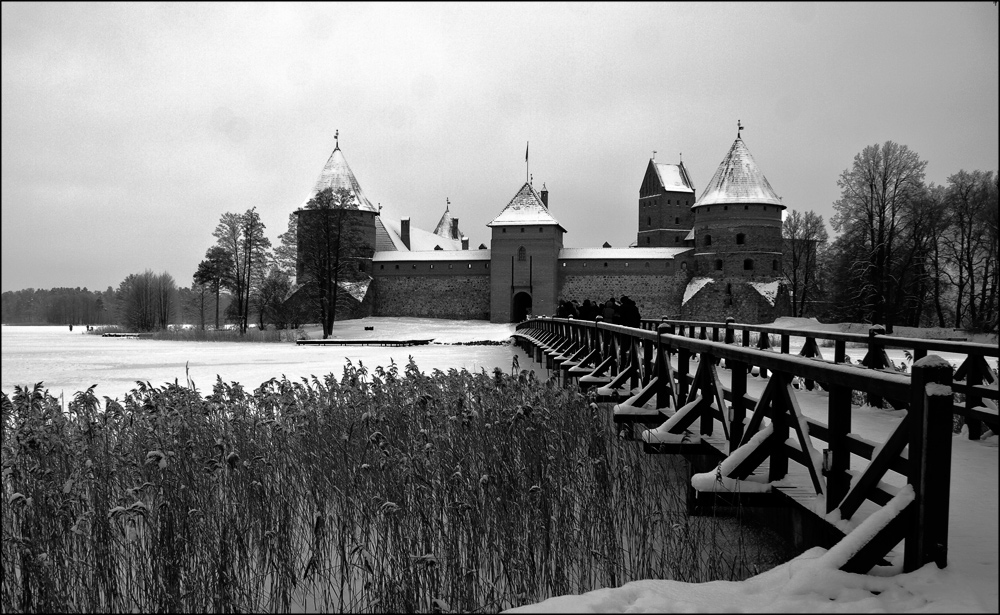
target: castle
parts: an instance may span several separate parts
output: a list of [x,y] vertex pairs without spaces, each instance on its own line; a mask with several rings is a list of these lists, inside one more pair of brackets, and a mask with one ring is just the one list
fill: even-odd
[[354,200],[349,206],[371,249],[356,264],[357,281],[344,285],[354,303],[344,316],[402,316],[489,320],[495,322],[519,322],[529,314],[553,315],[560,299],[606,301],[626,294],[636,303],[643,317],[665,317],[692,320],[724,320],[727,316],[746,323],[770,322],[789,312],[788,288],[782,272],[782,204],[739,135],[699,197],[683,163],[675,165],[649,160],[640,188],[637,209],[638,227],[636,248],[567,248],[563,246],[566,230],[549,210],[549,192],[526,181],[490,223],[491,245],[471,249],[448,205],[433,233],[410,226],[409,218],[393,218],[369,202],[337,143],[306,203],[324,188],[347,188]]

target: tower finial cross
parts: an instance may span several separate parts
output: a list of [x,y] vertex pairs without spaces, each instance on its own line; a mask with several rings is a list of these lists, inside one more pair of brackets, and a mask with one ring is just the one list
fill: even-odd
[[336,130],[335,131],[335,147],[339,147],[339,129],[338,129]]
[[740,138],[740,132],[746,127],[743,127],[740,120],[738,120],[738,138]]
[[655,162],[655,155],[657,154],[657,150],[653,150],[653,154],[652,158]]

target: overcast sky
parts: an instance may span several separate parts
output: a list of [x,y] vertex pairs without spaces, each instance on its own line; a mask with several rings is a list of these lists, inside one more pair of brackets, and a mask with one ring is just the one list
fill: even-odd
[[681,155],[700,194],[736,137],[737,120],[744,122],[743,140],[785,205],[832,217],[839,175],[865,146],[890,139],[906,145],[928,161],[927,180],[940,184],[959,169],[998,169],[998,10],[994,3],[892,3],[880,4],[305,4],[2,4],[2,290],[67,286],[102,290],[143,269],[170,272],[181,286],[188,286],[221,214],[257,207],[274,243],[312,187],[333,148],[338,128],[341,148],[370,200],[432,231],[448,199],[473,247],[490,241],[487,225],[525,182],[524,146],[530,141],[530,168],[536,188],[548,185],[551,213],[567,230],[567,247],[627,246],[636,239],[638,190],[649,158],[676,163]]

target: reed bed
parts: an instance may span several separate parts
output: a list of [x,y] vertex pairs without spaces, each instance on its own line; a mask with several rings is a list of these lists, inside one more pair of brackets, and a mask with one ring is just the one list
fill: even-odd
[[636,445],[616,438],[609,411],[553,381],[539,382],[532,373],[420,372],[412,361],[404,369],[347,365],[341,378],[273,379],[252,390],[218,380],[207,398],[189,386],[139,384],[121,401],[96,398],[92,389],[77,393],[65,412],[40,384],[2,397],[3,444],[2,584],[0,602],[4,612],[87,612],[490,611],[646,578],[688,581],[739,580],[768,569],[790,554],[776,552],[766,535],[736,519],[686,516],[687,468],[678,456],[645,456]]

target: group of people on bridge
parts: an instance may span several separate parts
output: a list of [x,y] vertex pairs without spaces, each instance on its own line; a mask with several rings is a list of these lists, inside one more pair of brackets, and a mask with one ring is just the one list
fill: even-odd
[[581,305],[578,300],[560,300],[557,308],[556,317],[595,321],[599,315],[603,322],[638,328],[641,326],[641,317],[637,305],[627,295],[623,295],[619,301],[612,297],[602,304],[586,298]]

